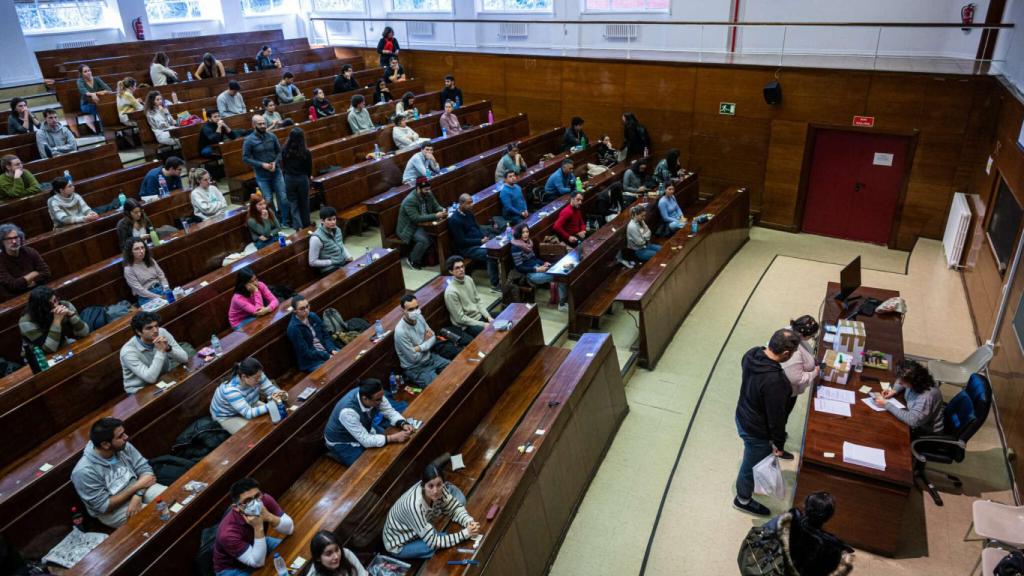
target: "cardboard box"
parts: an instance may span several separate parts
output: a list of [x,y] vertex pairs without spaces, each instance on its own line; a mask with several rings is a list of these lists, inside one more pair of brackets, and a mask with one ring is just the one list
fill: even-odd
[[824,365],[824,369],[822,373],[822,378],[826,381],[841,385],[846,385],[848,381],[850,372],[852,368],[851,362],[851,358],[848,354],[835,351],[836,350],[826,350],[823,360]]
[[839,320],[837,323],[837,330],[835,339],[833,343],[833,350],[841,352],[845,355],[850,355],[856,358],[861,358],[864,354],[866,343],[866,331],[864,323],[859,321]]

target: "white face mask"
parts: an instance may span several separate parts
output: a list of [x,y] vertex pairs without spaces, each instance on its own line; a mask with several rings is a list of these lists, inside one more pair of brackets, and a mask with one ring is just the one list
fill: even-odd
[[418,309],[407,313],[408,320],[415,322],[422,318],[422,311]]
[[246,504],[243,510],[243,514],[250,516],[259,516],[262,511],[262,503],[261,499],[255,499]]

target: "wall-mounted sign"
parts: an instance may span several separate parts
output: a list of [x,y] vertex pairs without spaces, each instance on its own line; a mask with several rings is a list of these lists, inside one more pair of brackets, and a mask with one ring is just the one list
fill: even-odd
[[875,117],[871,116],[854,116],[853,119],[852,125],[858,127],[873,127],[875,123]]
[[894,154],[890,153],[875,153],[873,159],[873,165],[882,166],[892,166],[894,157]]
[[722,115],[727,115],[734,116],[736,109],[736,104],[727,102],[721,102],[719,106],[719,113]]

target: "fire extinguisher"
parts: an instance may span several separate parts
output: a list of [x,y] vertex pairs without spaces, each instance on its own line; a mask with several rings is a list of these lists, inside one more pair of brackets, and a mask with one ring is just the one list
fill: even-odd
[[144,32],[144,28],[140,17],[136,17],[132,22],[132,25],[136,39],[139,40],[145,40]]
[[[973,23],[975,13],[976,5],[972,3],[970,3],[963,6],[961,10],[961,19],[963,25],[969,25]],[[961,28],[966,33],[970,33],[971,28]]]

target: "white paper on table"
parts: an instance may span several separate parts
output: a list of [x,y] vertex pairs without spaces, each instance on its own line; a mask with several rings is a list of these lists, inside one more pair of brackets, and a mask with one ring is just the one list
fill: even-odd
[[856,402],[856,397],[854,392],[850,390],[846,390],[827,386],[818,386],[816,394],[816,397],[851,404]]
[[900,401],[895,398],[891,398],[887,400],[887,403],[890,403],[896,406],[897,408],[902,409],[906,409],[905,405],[903,405]]
[[874,398],[869,396],[869,397],[862,398],[862,402],[868,406],[868,407],[877,412],[885,411],[885,406],[879,406],[875,403]]
[[816,411],[838,415],[847,417],[851,417],[850,405],[844,402],[836,401],[818,397],[814,399],[814,406]]
[[886,467],[884,450],[855,444],[848,442],[844,442],[843,447],[843,461],[849,463],[884,471]]
[[461,454],[451,456],[451,460],[452,470],[455,471],[460,469],[465,468],[463,458]]
[[834,332],[832,333],[826,333],[824,337],[824,342],[829,343],[834,343],[836,334]]

